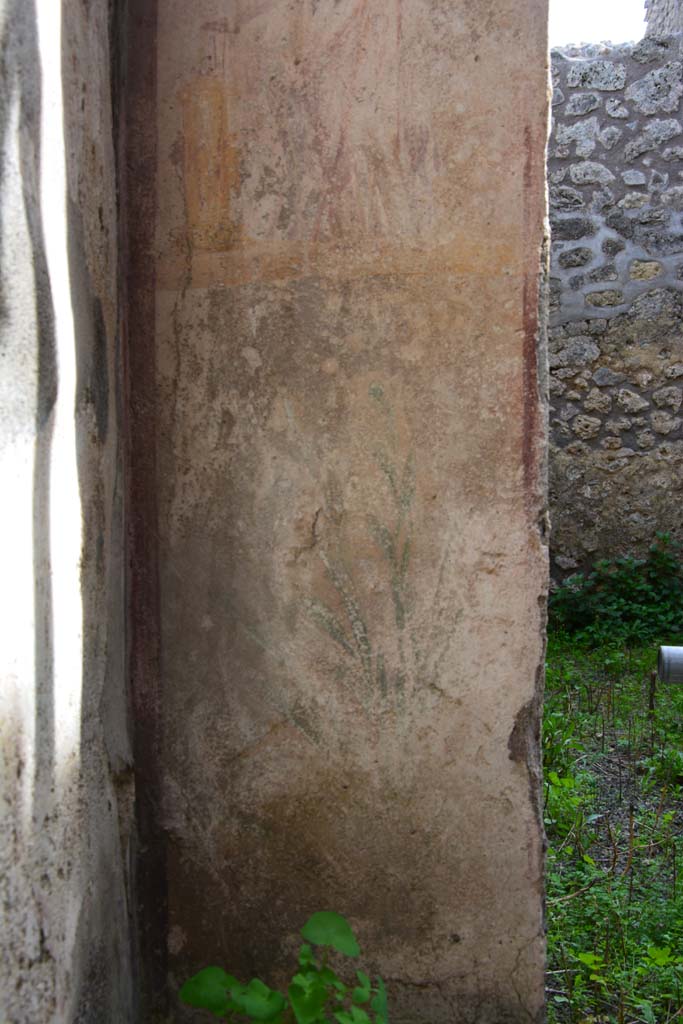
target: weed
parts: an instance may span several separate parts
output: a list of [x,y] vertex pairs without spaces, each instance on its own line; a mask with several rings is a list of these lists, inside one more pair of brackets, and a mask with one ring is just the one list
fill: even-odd
[[617,639],[631,643],[644,643],[656,637],[660,643],[672,635],[683,631],[683,564],[680,557],[680,547],[668,534],[658,533],[644,560],[628,556],[597,562],[589,574],[578,573],[571,576],[552,594],[549,606],[551,626],[595,643],[612,642]]
[[[246,986],[219,967],[207,967],[187,981],[180,991],[181,1000],[191,1006],[206,1010],[235,1024],[243,1020],[268,1024],[363,1024],[388,1024],[386,989],[380,977],[373,985],[369,976],[360,970],[356,971],[356,983],[347,985],[327,963],[329,949],[353,958],[359,955],[358,943],[346,919],[335,912],[322,911],[313,915],[300,931],[307,943],[300,947],[298,969],[289,983],[286,996],[270,988],[259,979],[252,979]],[[319,960],[313,952],[312,946],[321,946],[323,951]]]
[[683,852],[683,815],[680,801],[683,778],[683,743],[679,729],[683,714],[683,688],[658,689],[653,672],[656,648],[597,642],[595,631],[580,631],[578,638],[556,630],[549,639],[543,745],[545,761],[545,823],[549,844],[547,868],[548,947],[548,1024],[637,1024],[665,1024],[683,1019],[683,886],[678,878]]

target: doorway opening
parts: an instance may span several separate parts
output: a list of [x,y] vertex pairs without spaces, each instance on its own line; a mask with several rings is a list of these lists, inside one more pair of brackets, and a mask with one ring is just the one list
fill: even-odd
[[654,671],[659,644],[683,642],[682,504],[683,426],[683,68],[681,64],[681,10],[677,0],[617,0],[600,4],[549,0],[554,120],[549,141],[547,173],[551,230],[549,319],[551,586],[544,730],[544,815],[548,841],[547,877],[548,945],[547,1001],[549,1022],[666,1022],[683,1014],[683,885],[678,878],[683,850],[683,780],[683,688],[665,688]]

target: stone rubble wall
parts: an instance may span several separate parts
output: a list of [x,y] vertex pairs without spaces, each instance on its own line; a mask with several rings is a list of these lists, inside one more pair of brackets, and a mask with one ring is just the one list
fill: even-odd
[[663,36],[680,32],[683,27],[683,12],[681,8],[680,0],[645,0],[647,31],[647,35]]
[[637,44],[568,48],[552,51],[554,121],[549,148],[548,170],[552,239],[549,339],[551,406],[550,488],[553,564],[555,578],[588,566],[596,559],[626,552],[643,553],[658,531],[666,530],[683,541],[683,110],[683,65],[680,37],[646,38]]

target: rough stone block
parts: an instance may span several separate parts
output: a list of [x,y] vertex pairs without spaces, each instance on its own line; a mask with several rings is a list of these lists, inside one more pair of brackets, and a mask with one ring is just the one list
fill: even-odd
[[580,438],[585,441],[596,437],[600,431],[602,426],[602,421],[598,418],[582,414],[577,416],[573,419],[572,426],[572,431]]
[[594,257],[593,251],[586,247],[579,247],[561,252],[558,257],[559,266],[566,269],[571,268],[584,266],[590,262]]
[[652,393],[652,401],[659,407],[669,407],[675,412],[679,410],[683,401],[683,390],[676,386],[667,386]]
[[634,260],[629,267],[629,275],[632,279],[639,280],[650,280],[662,273],[663,268],[661,263],[657,261]]
[[636,433],[636,440],[640,448],[646,449],[650,449],[656,444],[656,437],[652,430],[645,429]]
[[628,185],[645,185],[647,181],[645,173],[637,170],[627,170],[621,173],[622,180]]
[[584,161],[584,162],[571,165],[569,170],[570,176],[574,184],[604,184],[614,180],[614,174],[604,165],[596,162]]
[[634,228],[633,221],[620,210],[614,210],[605,217],[605,225],[612,230],[620,234],[627,239],[632,239],[634,232]]
[[657,434],[664,435],[668,435],[678,429],[682,420],[661,409],[653,411],[650,417],[653,431]]
[[627,119],[630,115],[629,109],[618,99],[611,97],[606,99],[606,111],[609,116],[616,119]]
[[661,61],[667,58],[670,52],[672,42],[670,39],[656,38],[648,35],[633,48],[631,55],[636,62],[646,65]]
[[677,110],[683,90],[683,64],[679,61],[673,61],[651,71],[644,77],[630,84],[625,91],[625,97],[642,113],[650,115],[659,112],[673,113]]
[[569,186],[551,186],[549,190],[550,207],[560,210],[570,210],[579,208],[585,205],[585,201],[581,192]]
[[572,339],[557,351],[550,350],[549,358],[550,366],[554,368],[566,366],[578,367],[587,365],[595,361],[600,356],[600,350],[597,344],[589,336],[583,337],[579,336]]
[[649,407],[649,401],[635,392],[625,388],[618,391],[617,398],[617,404],[628,413],[636,413]]
[[663,143],[679,135],[682,130],[680,122],[674,119],[654,119],[647,124],[641,134],[624,147],[624,156],[626,161],[631,162],[644,153],[651,152]]
[[604,129],[600,134],[600,140],[604,148],[610,151],[622,137],[623,133],[622,130],[613,126]]
[[643,193],[629,193],[621,199],[617,205],[619,208],[626,209],[637,209],[648,205],[650,201],[650,197]]
[[571,125],[558,124],[555,131],[554,135],[558,150],[563,150],[562,154],[556,152],[556,156],[569,156],[571,151],[570,146],[574,144],[576,157],[587,157],[595,150],[600,134],[600,125],[597,117],[591,117]]
[[593,379],[599,387],[612,386],[621,383],[625,377],[623,373],[615,371],[610,368],[602,366],[598,368],[593,374]]
[[585,237],[590,237],[596,233],[597,227],[594,221],[586,217],[569,217],[551,216],[550,221],[554,240],[558,241],[579,240]]
[[596,109],[601,104],[601,98],[594,93],[576,93],[571,96],[566,106],[564,113],[569,116],[582,116]]
[[[625,432],[631,429],[633,424],[630,418],[621,416],[621,417],[612,418],[605,423],[606,429],[614,433],[618,433]],[[621,439],[619,443],[621,444]]]
[[610,395],[600,390],[596,387],[591,389],[588,393],[583,404],[584,410],[589,412],[593,411],[605,414],[611,410],[612,404],[612,399]]
[[662,192],[661,199],[662,204],[679,212],[683,210],[683,186],[674,186],[666,191]]
[[607,255],[614,256],[625,249],[625,243],[620,239],[607,238],[602,242],[602,251]]
[[589,272],[587,276],[589,281],[593,283],[596,283],[608,281],[616,281],[618,276],[615,264],[609,263],[595,268]]
[[571,63],[567,76],[567,82],[570,87],[578,87],[606,91],[618,91],[624,87],[626,80],[626,69],[624,65],[605,60],[579,60]]
[[611,289],[607,290],[590,292],[586,296],[586,304],[599,307],[620,305],[624,300],[623,292],[616,289]]

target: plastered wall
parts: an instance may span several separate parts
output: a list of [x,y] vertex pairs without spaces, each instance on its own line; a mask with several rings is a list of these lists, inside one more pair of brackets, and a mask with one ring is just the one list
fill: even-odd
[[139,422],[148,443],[136,476],[149,520],[138,522],[139,557],[158,557],[158,576],[138,570],[157,661],[135,675],[142,747],[160,752],[152,799],[164,835],[165,909],[156,947],[167,950],[171,992],[195,968],[216,961],[240,975],[283,980],[304,919],[317,908],[333,907],[350,917],[371,965],[388,979],[394,1021],[525,1023],[543,1017],[542,831],[539,816],[538,711],[546,571],[544,358],[540,323],[546,124],[546,10],[541,0],[453,3],[430,0],[165,2],[141,4],[135,45],[146,55],[133,99],[139,162],[130,184],[139,265],[130,317]]
[[112,123],[108,3],[69,3],[5,0],[0,5],[0,433],[2,586],[0,590],[0,790],[0,1020],[5,1024],[127,1024],[134,1019],[126,875],[133,797],[125,703],[122,502],[120,438],[116,197]]
[[543,877],[538,734],[547,560],[544,318],[544,159],[547,89],[545,2],[538,0],[444,4],[439,0],[252,0],[137,0],[128,4],[3,0],[0,123],[0,437],[2,565],[0,880],[0,1017],[4,1024],[142,1024],[193,1019],[177,1002],[177,987],[192,970],[211,962],[281,983],[307,915],[328,906],[348,915],[371,967],[387,979],[394,1022],[501,1024],[543,1019]]

